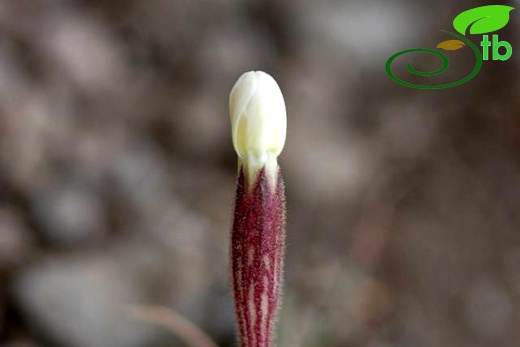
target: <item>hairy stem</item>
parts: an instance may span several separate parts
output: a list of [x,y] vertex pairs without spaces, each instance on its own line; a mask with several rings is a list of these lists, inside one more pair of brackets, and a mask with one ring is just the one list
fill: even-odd
[[240,347],[273,347],[273,331],[281,296],[285,230],[285,204],[284,187],[279,168],[277,168],[273,179],[273,175],[267,175],[265,167],[259,170],[253,182],[249,182],[243,166],[241,166],[238,177],[234,216],[231,238],[231,254],[232,282],[240,341]]

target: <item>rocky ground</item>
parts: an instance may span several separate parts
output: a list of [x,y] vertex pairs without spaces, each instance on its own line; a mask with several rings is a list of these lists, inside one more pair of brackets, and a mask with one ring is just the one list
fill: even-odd
[[[137,319],[131,310],[140,305],[158,305],[190,320],[222,347],[235,345],[235,325],[228,283],[228,240],[236,167],[227,112],[227,96],[234,82],[245,70],[265,70],[277,78],[284,93],[288,112],[287,144],[280,161],[286,180],[288,200],[288,231],[284,302],[279,324],[278,346],[432,347],[443,346],[475,347],[520,346],[520,233],[520,156],[518,54],[505,62],[486,62],[478,77],[463,86],[439,91],[408,89],[391,82],[384,70],[385,61],[396,51],[423,46],[432,47],[445,38],[439,29],[450,30],[453,17],[465,9],[488,4],[481,1],[362,1],[114,0],[3,0],[0,5],[0,347],[122,347],[183,346],[182,333]],[[520,44],[517,18],[499,33],[514,46]],[[472,56],[462,54],[452,67],[464,72]]]

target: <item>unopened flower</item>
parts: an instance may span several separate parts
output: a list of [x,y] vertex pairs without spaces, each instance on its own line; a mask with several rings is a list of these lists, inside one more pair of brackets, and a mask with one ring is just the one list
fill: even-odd
[[255,175],[261,167],[266,167],[267,172],[271,179],[275,179],[275,172],[277,168],[277,158],[284,146],[286,134],[286,111],[283,96],[277,82],[269,75],[260,71],[252,71],[243,74],[235,84],[230,94],[229,104],[233,145],[239,157],[239,165],[243,163],[249,179],[249,184],[253,183]]
[[233,225],[231,235],[231,263],[233,292],[239,331],[240,347],[271,347],[273,342],[273,330],[280,302],[284,251],[285,229],[285,198],[284,187],[277,159],[284,146],[286,130],[286,113],[284,101],[281,91],[274,79],[266,73],[258,71],[244,73],[236,83],[230,94],[230,113],[233,144],[239,158],[238,176]]

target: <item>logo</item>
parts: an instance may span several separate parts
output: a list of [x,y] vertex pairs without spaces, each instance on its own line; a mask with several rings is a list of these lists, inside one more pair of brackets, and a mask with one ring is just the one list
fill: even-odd
[[[487,35],[506,26],[510,18],[510,13],[514,8],[509,6],[501,5],[488,5],[471,9],[461,13],[453,20],[453,26],[458,33],[443,30],[439,30],[455,38],[438,43],[437,48],[447,51],[453,51],[458,50],[467,46],[473,51],[476,60],[475,66],[469,75],[455,82],[438,85],[423,85],[406,82],[395,75],[391,69],[391,65],[396,58],[407,53],[414,53],[419,52],[433,54],[442,59],[442,67],[434,71],[426,72],[417,70],[412,67],[411,60],[406,67],[407,71],[418,76],[437,76],[449,68],[449,59],[444,53],[432,49],[418,48],[401,51],[391,56],[386,63],[386,72],[393,81],[407,87],[419,89],[443,89],[457,86],[467,82],[477,75],[481,68],[484,61],[491,59],[501,61],[508,60],[512,55],[512,45],[506,41],[500,41],[497,34]],[[469,34],[478,35],[483,35],[480,44],[482,48],[482,53],[478,47],[465,37],[469,28]]]

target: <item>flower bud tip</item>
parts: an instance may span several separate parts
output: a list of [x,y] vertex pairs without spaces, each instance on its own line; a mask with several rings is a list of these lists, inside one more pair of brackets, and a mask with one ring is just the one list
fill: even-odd
[[271,182],[276,182],[276,174],[278,169],[277,158],[283,149],[286,136],[286,110],[283,96],[277,82],[268,74],[261,71],[252,71],[242,74],[233,87],[229,99],[229,106],[233,145],[239,157],[239,162],[248,173],[249,183],[253,183],[259,169],[265,167],[267,175],[272,177]]

